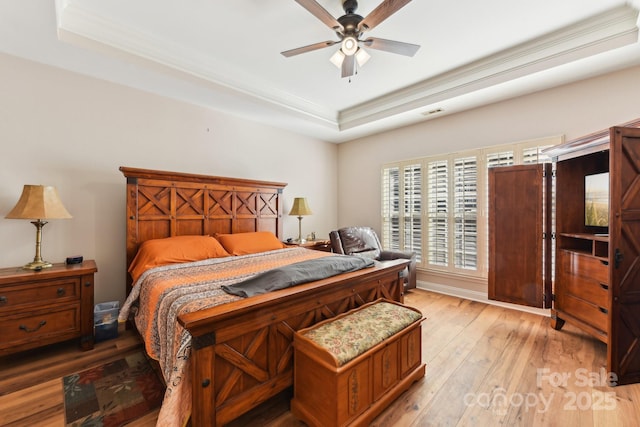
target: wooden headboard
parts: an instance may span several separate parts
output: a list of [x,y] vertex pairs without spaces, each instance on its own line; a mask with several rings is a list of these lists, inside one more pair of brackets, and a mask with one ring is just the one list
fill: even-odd
[[[182,235],[207,235],[260,231],[271,231],[282,239],[282,194],[285,183],[252,180],[182,173],[123,167],[119,167],[127,180],[126,197],[126,247],[127,269],[133,259],[141,243],[147,240]],[[130,291],[131,279],[127,273],[127,295]]]

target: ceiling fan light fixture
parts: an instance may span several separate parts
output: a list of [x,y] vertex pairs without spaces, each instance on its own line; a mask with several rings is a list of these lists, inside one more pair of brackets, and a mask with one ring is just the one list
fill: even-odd
[[330,58],[330,62],[334,64],[337,68],[341,68],[343,62],[345,58],[345,56],[339,48]]
[[363,33],[372,29],[384,21],[412,0],[381,0],[377,7],[364,18],[355,13],[358,6],[358,0],[341,0],[345,14],[337,18],[332,15],[316,0],[294,0],[299,4],[334,31],[338,37],[337,41],[329,40],[281,52],[282,56],[289,57],[339,44],[341,48],[330,57],[330,62],[341,70],[341,78],[349,77],[350,82],[353,75],[357,74],[357,69],[365,64],[371,58],[370,54],[362,49],[361,45],[371,49],[385,51],[406,56],[413,56],[420,47],[419,45],[372,37],[363,40],[359,40]]
[[344,54],[345,55],[349,56],[353,55],[357,52],[358,48],[358,44],[356,38],[352,36],[348,36],[343,39],[341,49]]
[[358,64],[359,67],[361,67],[371,58],[370,54],[363,49],[359,48],[356,54],[356,60]]

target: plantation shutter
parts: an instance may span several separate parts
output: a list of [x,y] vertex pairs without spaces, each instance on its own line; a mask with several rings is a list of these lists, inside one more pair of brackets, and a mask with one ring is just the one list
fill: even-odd
[[502,151],[504,152],[491,153],[487,154],[487,168],[493,168],[491,167],[514,165],[514,151]]
[[403,250],[416,252],[416,261],[420,263],[422,252],[422,171],[420,164],[413,164],[404,167],[404,198],[403,202],[404,210],[403,225],[404,231]]
[[490,147],[390,163],[382,166],[382,244],[385,249],[412,251],[416,254],[419,268],[434,273],[440,277],[455,277],[458,273],[468,277],[486,278],[488,273],[489,249],[488,193],[489,169],[497,167],[548,162],[548,157],[541,153],[543,149],[561,142],[561,137],[552,137],[520,143]]
[[532,147],[523,149],[523,157],[522,164],[545,163],[551,163],[552,159],[545,155],[540,152],[552,145],[546,145],[544,146]]
[[448,266],[449,262],[448,253],[448,226],[449,204],[449,168],[447,160],[440,160],[427,163],[427,211],[428,233],[428,263],[432,265],[443,266]]
[[476,269],[478,262],[478,250],[477,246],[478,240],[477,211],[477,178],[478,170],[476,157],[467,157],[454,160],[454,192],[453,196],[454,214],[454,266],[458,268],[471,269]]
[[399,167],[383,168],[382,179],[382,240],[383,246],[387,249],[396,250],[400,250],[400,180]]

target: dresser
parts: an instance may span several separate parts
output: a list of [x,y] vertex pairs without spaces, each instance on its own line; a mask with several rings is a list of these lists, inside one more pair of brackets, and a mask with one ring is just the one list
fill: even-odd
[[94,274],[98,271],[94,260],[87,260],[80,264],[68,265],[61,263],[40,271],[26,270],[21,267],[0,268],[0,352],[0,356],[79,337],[80,347],[84,350],[92,349],[94,344],[93,331]]

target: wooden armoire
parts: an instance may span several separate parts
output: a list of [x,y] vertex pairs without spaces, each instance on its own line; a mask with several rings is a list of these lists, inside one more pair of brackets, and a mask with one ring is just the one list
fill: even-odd
[[[556,166],[549,163],[493,168],[489,170],[489,299],[551,309],[551,326],[560,330],[566,321],[578,327],[607,344],[607,370],[618,377],[614,384],[640,383],[640,121],[638,120],[544,150]],[[585,177],[608,172],[608,220],[596,225],[586,218]]]

